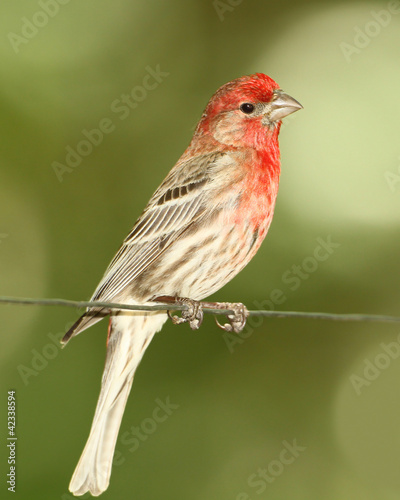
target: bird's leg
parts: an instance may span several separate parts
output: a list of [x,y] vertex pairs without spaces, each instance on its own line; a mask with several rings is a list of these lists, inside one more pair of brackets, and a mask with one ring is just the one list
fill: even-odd
[[225,331],[238,333],[243,330],[249,313],[245,305],[241,303],[215,302],[201,302],[186,298],[167,296],[159,296],[151,299],[153,301],[169,304],[187,305],[188,309],[182,311],[181,317],[175,315],[171,315],[168,310],[168,316],[170,317],[174,324],[180,324],[188,322],[191,329],[197,329],[201,326],[203,319],[203,308],[218,310],[230,310],[234,313],[227,315],[229,322],[221,325],[215,317],[215,319],[218,326]]
[[223,325],[221,325],[218,321],[216,316],[215,320],[218,326],[225,331],[238,333],[242,331],[246,323],[247,318],[249,314],[248,310],[244,304],[240,303],[216,302],[202,302],[203,309],[204,308],[219,310],[224,309],[233,311],[233,314],[228,314],[227,317],[230,322]]
[[167,311],[169,317],[175,325],[176,325],[188,322],[191,329],[194,330],[199,329],[202,323],[203,319],[202,303],[188,298],[175,297],[171,296],[159,296],[152,299],[153,301],[170,304],[183,305],[187,306],[187,309],[181,311],[181,316],[171,315],[170,311]]

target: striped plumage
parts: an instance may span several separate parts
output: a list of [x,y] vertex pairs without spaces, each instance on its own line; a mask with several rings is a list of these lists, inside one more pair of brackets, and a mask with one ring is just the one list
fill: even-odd
[[[197,127],[190,145],[153,196],[109,266],[91,299],[134,304],[148,304],[157,296],[174,296],[200,300],[215,292],[235,276],[254,256],[266,234],[272,219],[278,187],[280,167],[278,139],[281,118],[302,107],[294,99],[282,92],[274,81],[265,75],[257,74],[238,79],[221,87],[210,101]],[[121,312],[111,314],[106,363],[101,390],[89,438],[70,484],[70,490],[77,496],[89,491],[94,495],[98,495],[108,487],[113,454],[120,424],[134,373],[148,344],[167,319],[166,313]],[[88,310],[64,337],[64,342],[110,313],[106,310]]]

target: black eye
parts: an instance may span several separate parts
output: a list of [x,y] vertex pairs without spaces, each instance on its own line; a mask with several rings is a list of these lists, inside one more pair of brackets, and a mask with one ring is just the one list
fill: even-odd
[[240,105],[240,109],[243,113],[247,114],[251,114],[254,111],[255,107],[253,104],[249,103],[244,103]]

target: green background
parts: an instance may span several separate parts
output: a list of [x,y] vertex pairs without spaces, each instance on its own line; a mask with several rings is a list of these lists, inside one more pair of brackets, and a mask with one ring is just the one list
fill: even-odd
[[[220,85],[243,74],[266,72],[305,107],[287,120],[281,132],[282,176],[275,217],[265,244],[249,266],[213,298],[244,302],[249,308],[270,307],[271,291],[281,289],[284,298],[272,307],[285,310],[400,314],[400,13],[389,13],[390,2],[221,1],[135,1],[73,0],[64,4],[46,21],[39,2],[5,0],[0,7],[0,295],[89,299],[103,271],[156,187],[185,149],[207,101]],[[179,406],[133,451],[119,441],[123,464],[115,468],[105,498],[250,500],[261,499],[391,500],[400,498],[400,325],[274,319],[247,329],[231,347],[209,316],[198,333],[168,323],[151,344],[138,371],[120,431],[145,424],[161,398]],[[88,434],[98,394],[105,353],[106,323],[102,321],[60,351],[55,340],[79,314],[74,309],[0,306],[1,322],[1,497],[32,500],[68,499],[67,486]],[[17,493],[6,491],[6,398],[10,389],[18,391]],[[85,129],[93,130],[107,117],[116,129],[59,180],[52,165],[65,162],[66,146],[76,150]],[[168,75],[142,99],[123,121],[111,108],[113,102],[139,85],[156,65]],[[324,262],[313,258],[319,239],[329,237],[338,245]],[[291,464],[278,465],[284,444],[295,441],[302,450]],[[21,36],[25,18],[43,25],[18,44],[10,33]],[[296,284],[286,282],[296,264],[312,270]],[[253,477],[266,468],[272,482]]]

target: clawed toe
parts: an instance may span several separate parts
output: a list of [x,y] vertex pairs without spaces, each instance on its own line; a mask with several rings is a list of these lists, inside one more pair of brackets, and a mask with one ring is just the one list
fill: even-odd
[[202,323],[203,319],[203,315],[202,306],[200,302],[186,298],[180,298],[176,300],[176,304],[182,305],[186,305],[188,309],[182,310],[181,316],[173,315],[172,316],[168,310],[168,315],[174,324],[176,325],[188,322],[190,327],[193,330],[199,329]]
[[218,322],[217,317],[214,318],[218,326],[225,331],[230,332],[238,333],[242,331],[246,323],[247,318],[249,313],[245,305],[241,303],[222,303],[220,304],[226,307],[220,307],[224,309],[231,309],[234,313],[227,316],[229,322],[222,325]]
[[190,328],[193,330],[199,329],[203,320],[203,307],[215,310],[226,310],[233,311],[233,314],[228,314],[227,318],[229,322],[221,325],[215,316],[215,320],[218,326],[225,331],[238,333],[243,330],[249,313],[244,304],[240,303],[214,302],[201,302],[187,298],[168,296],[157,296],[152,299],[153,301],[165,303],[173,305],[185,305],[187,308],[181,311],[181,316],[171,314],[170,310],[167,311],[169,317],[175,325],[185,323],[189,323]]

